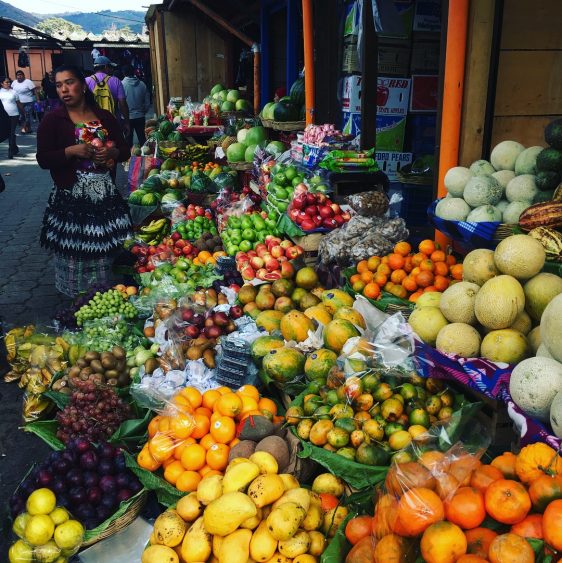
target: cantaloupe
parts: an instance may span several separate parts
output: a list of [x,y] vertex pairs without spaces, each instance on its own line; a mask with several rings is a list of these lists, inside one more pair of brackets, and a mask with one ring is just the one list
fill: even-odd
[[447,320],[438,307],[424,307],[420,309],[415,309],[409,317],[408,322],[412,329],[420,338],[424,342],[434,347],[435,345],[438,333],[442,328],[448,324]]
[[420,296],[416,302],[415,307],[416,309],[420,309],[420,308],[429,306],[434,307],[439,307],[441,298],[443,294],[440,292],[425,292]]
[[535,355],[538,357],[543,357],[547,358],[554,359],[544,344],[540,344],[540,345],[537,350]]
[[499,183],[492,176],[473,176],[467,183],[463,195],[464,199],[471,207],[475,208],[485,204],[494,205],[502,199],[503,191]]
[[515,177],[509,182],[505,190],[506,199],[510,202],[520,201],[521,202],[526,202],[530,205],[537,194],[539,190],[536,187],[534,175],[528,174],[524,174]]
[[534,146],[526,149],[519,154],[515,163],[515,171],[514,169],[516,175],[529,174],[536,174],[536,159],[538,155],[544,148],[539,146]]
[[469,171],[475,176],[488,176],[497,171],[488,161],[482,159],[474,162],[470,165]]
[[529,202],[525,201],[513,201],[507,205],[503,212],[502,219],[503,223],[510,224],[518,224],[520,215],[523,211],[529,207]]
[[510,170],[501,170],[491,175],[500,185],[504,192],[509,182],[515,177],[515,173]]
[[534,354],[537,355],[537,352],[541,344],[540,326],[537,326],[530,331],[527,335],[527,339],[529,343]]
[[499,274],[499,272],[495,264],[493,251],[488,249],[476,249],[467,254],[463,262],[463,280],[469,282],[482,286],[485,282]]
[[514,367],[511,374],[509,386],[510,394],[516,404],[527,414],[544,422],[549,420],[551,404],[557,393],[562,390],[562,364],[552,359],[540,357],[532,357],[524,360]]
[[544,310],[541,320],[541,340],[548,350],[557,361],[562,362],[562,293],[553,298]]
[[507,237],[498,244],[494,253],[494,260],[497,267],[500,272],[514,277],[520,280],[528,280],[540,272],[544,264],[546,256],[544,249],[540,242],[527,235],[519,234]]
[[550,417],[549,417],[551,426],[554,433],[558,438],[562,438],[562,392],[558,392],[554,398],[551,405],[550,412]]
[[482,205],[472,210],[465,220],[468,222],[502,222],[502,214],[495,206],[491,205]]
[[440,351],[447,354],[452,354],[467,358],[478,357],[480,353],[480,347],[481,339],[480,335],[476,329],[468,324],[455,322],[442,328],[437,335],[436,344],[436,348]]
[[444,291],[441,297],[439,308],[447,320],[452,323],[463,323],[471,325],[476,324],[477,320],[474,311],[474,307],[476,296],[481,287],[476,284],[470,282],[462,281],[451,286]]
[[465,221],[471,210],[470,206],[466,203],[464,199],[456,197],[447,197],[440,200],[437,204],[435,209],[435,213],[437,217],[447,220],[458,221]]
[[503,213],[509,204],[510,203],[506,200],[502,199],[495,205],[496,209],[498,209],[502,214],[503,216]]
[[516,330],[510,329],[503,329],[499,330],[494,330],[487,334],[482,341],[481,346],[481,356],[495,362],[511,364],[517,364],[530,355],[530,348],[524,335]]
[[499,275],[485,282],[476,296],[475,303],[475,312],[477,320],[485,327],[495,330],[506,328],[511,326],[524,308],[525,300],[523,289],[521,285],[514,277],[507,275]]
[[472,174],[467,167],[457,166],[448,170],[444,178],[444,184],[449,194],[454,197],[462,197],[466,183],[472,176]]
[[524,284],[525,300],[525,309],[534,320],[539,322],[546,307],[557,295],[562,293],[562,278],[556,275],[548,273],[539,273]]
[[513,324],[509,328],[516,330],[522,334],[527,335],[530,331],[532,327],[532,321],[530,317],[524,309],[516,318]]
[[490,156],[490,161],[493,167],[497,170],[502,170],[515,171],[515,163],[519,154],[525,150],[525,147],[521,144],[515,141],[503,141],[496,145],[493,149]]

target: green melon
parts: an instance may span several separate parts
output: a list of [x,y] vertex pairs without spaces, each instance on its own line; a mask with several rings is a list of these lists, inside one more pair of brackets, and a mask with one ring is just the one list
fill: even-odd
[[304,78],[300,77],[292,85],[289,92],[289,96],[295,105],[300,106],[304,103],[305,99],[305,87]]

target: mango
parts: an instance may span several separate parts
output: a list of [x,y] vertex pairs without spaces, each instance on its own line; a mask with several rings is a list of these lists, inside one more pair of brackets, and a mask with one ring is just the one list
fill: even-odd
[[247,563],[249,556],[250,543],[252,538],[252,531],[245,529],[239,529],[223,538],[220,549],[219,556],[219,563]]
[[180,544],[184,537],[187,528],[186,524],[179,514],[174,510],[167,510],[158,516],[154,524],[153,534],[158,544],[170,547],[174,547]]
[[309,553],[314,556],[318,557],[322,554],[326,547],[326,538],[322,532],[318,531],[309,531],[309,535],[311,542],[309,549]]
[[253,534],[250,544],[250,555],[251,559],[259,563],[260,562],[268,561],[273,555],[277,549],[278,543],[276,539],[271,534],[268,529],[267,523],[266,521],[262,521]]
[[233,532],[246,520],[253,517],[257,514],[257,508],[253,501],[246,494],[239,492],[230,492],[211,502],[206,508],[203,515],[206,530],[210,533],[225,536]]
[[196,492],[192,492],[180,499],[176,505],[176,511],[183,520],[187,522],[193,522],[203,514],[203,504],[198,499]]
[[255,516],[244,521],[239,527],[242,528],[252,530],[256,529],[261,522],[263,518],[263,513],[261,508],[258,508],[257,513]]
[[302,528],[306,531],[312,531],[317,530],[321,527],[323,520],[323,514],[320,502],[311,501],[307,514],[302,524]]
[[186,533],[182,543],[181,552],[182,559],[187,563],[193,563],[205,561],[210,557],[212,550],[212,542],[211,535],[207,531],[204,524],[204,517],[202,516],[194,522]]
[[249,461],[248,462],[244,462],[228,467],[222,481],[222,486],[223,494],[227,493],[244,491],[253,480],[261,473],[258,465]]
[[274,509],[288,502],[293,502],[301,506],[305,511],[305,512],[309,510],[311,500],[309,490],[302,488],[298,488],[296,489],[291,489],[285,492],[282,497],[275,501],[273,505],[273,509]]
[[316,477],[312,485],[312,491],[319,494],[324,493],[332,494],[335,496],[339,497],[343,495],[345,487],[343,481],[339,478],[329,473],[323,473]]
[[286,491],[292,489],[301,487],[298,481],[293,475],[289,474],[279,474],[279,476],[282,480]]
[[268,452],[264,451],[259,451],[254,453],[250,456],[249,460],[257,465],[258,465],[261,474],[278,474],[278,463],[274,456]]
[[254,502],[258,508],[271,504],[283,496],[285,490],[282,479],[277,474],[265,474],[257,477],[250,485],[248,489],[248,495]]
[[343,521],[347,516],[348,512],[347,508],[342,506],[338,506],[332,509],[331,509],[324,514],[324,518],[322,530],[327,537],[333,537],[337,531]]
[[222,486],[223,476],[219,475],[211,475],[200,481],[197,487],[196,498],[201,504],[206,506],[218,498],[223,494],[223,484]]
[[306,516],[306,510],[300,505],[295,502],[287,502],[276,508],[274,508],[266,520],[268,528],[271,534],[276,540],[281,541],[289,539],[296,533]]
[[300,555],[307,553],[311,543],[310,537],[306,531],[300,530],[293,536],[287,540],[280,541],[278,545],[278,549],[281,554],[292,559]]
[[156,545],[152,546],[149,546],[143,553],[141,557],[141,563],[179,563],[179,558],[175,551],[172,548],[160,545]]

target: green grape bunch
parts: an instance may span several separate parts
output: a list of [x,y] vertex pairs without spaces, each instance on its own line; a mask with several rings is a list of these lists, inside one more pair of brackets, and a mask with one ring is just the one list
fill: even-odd
[[137,311],[133,304],[123,297],[122,293],[117,290],[111,289],[103,293],[97,292],[91,300],[85,305],[80,308],[75,314],[76,321],[78,326],[82,326],[83,322],[106,317],[116,317],[126,319],[134,319],[137,315]]

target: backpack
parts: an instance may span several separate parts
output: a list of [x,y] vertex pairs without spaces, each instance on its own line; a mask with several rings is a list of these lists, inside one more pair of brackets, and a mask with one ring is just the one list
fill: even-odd
[[95,81],[95,86],[93,92],[94,98],[97,104],[100,108],[108,111],[113,114],[115,114],[115,101],[108,85],[108,82],[111,76],[105,76],[100,82],[95,74],[94,74],[91,78]]

